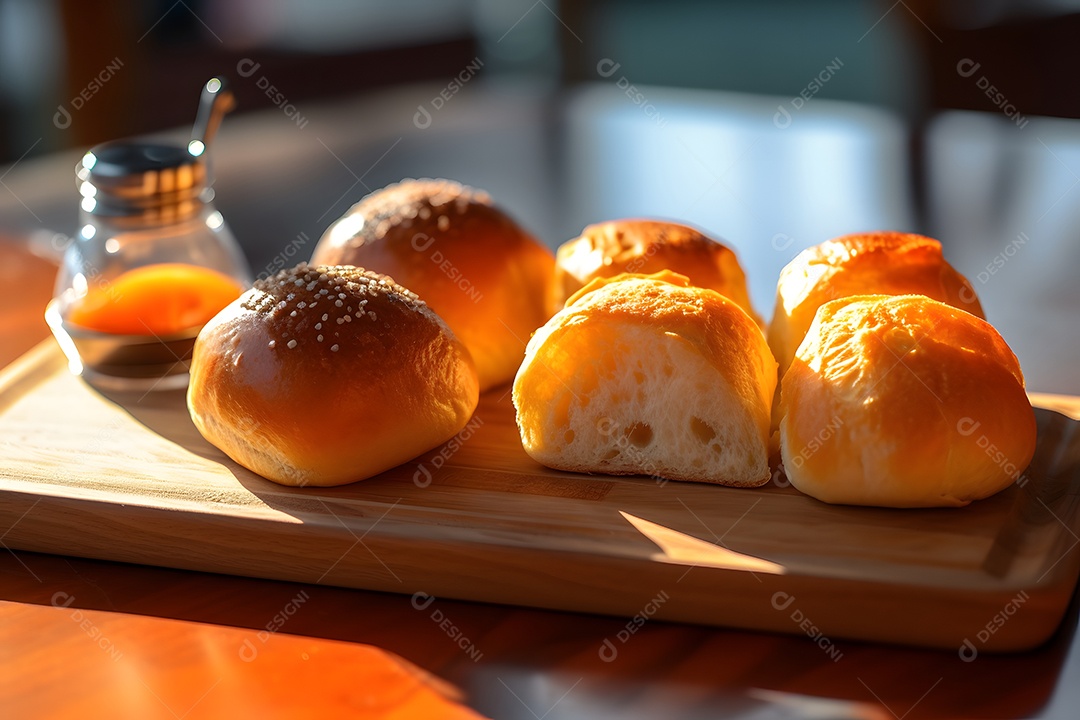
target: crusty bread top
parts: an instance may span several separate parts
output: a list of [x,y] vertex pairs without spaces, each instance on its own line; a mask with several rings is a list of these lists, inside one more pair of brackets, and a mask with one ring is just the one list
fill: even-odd
[[381,240],[396,230],[398,234],[416,224],[425,225],[428,220],[442,216],[464,214],[480,206],[484,209],[495,209],[488,193],[450,180],[425,178],[421,179],[405,179],[370,193],[354,205],[325,232],[326,244],[354,247]]
[[638,219],[624,219],[590,225],[584,229],[579,237],[566,242],[556,251],[556,275],[552,310],[560,309],[567,298],[594,278],[610,278],[624,273],[646,275],[668,270],[685,276],[693,285],[714,290],[732,300],[746,311],[758,324],[762,323],[750,304],[745,275],[734,252],[722,243],[689,226],[672,222]]
[[[902,507],[960,505],[991,494],[1013,482],[1034,453],[1035,423],[1018,361],[1001,336],[987,322],[971,314],[920,295],[894,296],[850,296],[822,304],[781,385],[781,443],[787,475],[800,490],[830,502]],[[986,452],[991,443],[1002,456]]]
[[972,285],[944,259],[940,241],[920,235],[896,232],[874,232],[842,236],[804,250],[782,270],[778,284],[775,312],[769,328],[768,339],[783,375],[820,306],[828,301],[853,295],[874,294],[920,294],[983,317],[983,311]]

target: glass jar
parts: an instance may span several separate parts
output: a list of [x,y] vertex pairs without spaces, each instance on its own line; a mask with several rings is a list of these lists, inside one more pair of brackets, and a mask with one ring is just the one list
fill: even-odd
[[[120,140],[96,146],[76,165],[76,182],[81,196],[79,230],[65,252],[58,276],[55,295],[46,312],[46,319],[69,361],[70,370],[101,389],[151,391],[186,387],[193,344],[201,326],[252,283],[245,259],[220,213],[213,207],[213,191],[208,187],[207,146],[216,124],[202,120],[202,131],[186,145],[143,140]],[[207,85],[216,96],[224,87],[217,78]]]

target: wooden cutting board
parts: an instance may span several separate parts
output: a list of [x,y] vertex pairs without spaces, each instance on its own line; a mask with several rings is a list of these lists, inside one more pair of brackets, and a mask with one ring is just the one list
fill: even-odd
[[537,465],[521,450],[508,393],[488,393],[459,441],[365,482],[333,489],[293,489],[277,486],[239,467],[200,437],[187,416],[182,392],[103,396],[68,374],[61,354],[49,340],[0,374],[0,543],[9,548],[412,594],[419,612],[426,612],[429,595],[625,616],[627,627],[597,651],[610,658],[647,618],[805,634],[836,658],[835,639],[849,638],[941,647],[964,653],[1026,649],[1046,640],[1061,620],[1080,572],[1079,540],[1080,443],[1077,430],[1080,398],[1036,396],[1040,441],[1027,482],[966,508],[916,511],[828,506],[777,482],[754,490],[555,472]]

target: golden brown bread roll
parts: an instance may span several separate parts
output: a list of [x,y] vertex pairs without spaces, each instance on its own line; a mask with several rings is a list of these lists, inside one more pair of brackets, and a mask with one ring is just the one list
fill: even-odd
[[423,298],[444,320],[472,353],[483,390],[510,381],[521,361],[529,335],[547,319],[554,258],[549,251],[493,204],[487,194],[447,180],[406,180],[368,195],[325,232],[313,253],[313,264],[351,264],[388,274]]
[[188,404],[193,421],[204,437],[240,464],[269,479],[285,485],[333,486],[364,479],[411,459],[455,436],[464,426],[478,403],[478,382],[471,356],[439,317],[412,293],[387,277],[352,266],[318,267],[303,264],[261,281],[216,316],[199,333],[192,357]]
[[954,306],[983,318],[983,311],[971,284],[943,258],[941,245],[937,240],[919,235],[899,232],[877,232],[842,236],[803,251],[782,270],[778,284],[775,310],[768,332],[769,343],[783,376],[812,321],[819,306],[831,300],[862,294],[920,294]]
[[794,486],[817,499],[832,503],[894,507],[961,506],[996,493],[1015,481],[1034,455],[1037,428],[1017,359],[993,327],[975,316],[920,295],[895,296],[852,296],[822,305],[781,384],[781,451],[787,476]]
[[558,248],[556,255],[553,312],[561,309],[567,299],[595,278],[610,278],[623,273],[648,274],[669,270],[687,277],[693,285],[717,291],[744,309],[760,325],[764,325],[751,306],[744,273],[734,252],[721,243],[686,225],[662,221],[627,219],[591,225],[585,228],[579,237],[568,241]]
[[771,403],[776,381],[776,365],[759,328],[743,309],[717,292],[692,286],[685,277],[666,272],[650,276],[630,275],[594,280],[533,335],[512,390],[523,447],[532,458],[549,467],[568,471],[650,475],[666,479],[708,482],[734,486],[759,486],[770,479],[767,448]]

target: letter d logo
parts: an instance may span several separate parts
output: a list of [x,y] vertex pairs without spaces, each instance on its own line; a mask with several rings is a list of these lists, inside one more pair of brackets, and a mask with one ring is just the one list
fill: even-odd
[[71,115],[63,105],[58,105],[58,111],[54,114],[53,121],[54,126],[61,130],[66,129],[71,126],[72,119]]
[[783,591],[777,591],[772,597],[771,603],[776,610],[784,610],[790,606],[794,601],[795,597]]
[[601,660],[608,663],[612,662],[617,658],[618,652],[614,644],[609,639],[605,639],[599,649],[598,654]]
[[[793,244],[795,240],[794,238],[784,233],[778,233],[773,236],[771,243],[773,249],[777,251],[781,251],[785,250]],[[788,124],[790,124],[790,120],[789,118]]]
[[969,417],[964,417],[959,420],[957,424],[957,431],[963,436],[970,436],[980,427],[981,423]]
[[604,78],[607,78],[613,75],[622,65],[609,58],[603,58],[597,63],[596,70],[599,75]]
[[432,117],[429,111],[422,105],[418,105],[418,109],[414,116],[413,120],[414,124],[417,128],[422,130],[428,128],[432,123]]
[[433,244],[435,240],[433,237],[421,232],[414,235],[411,241],[411,244],[414,249],[419,252],[424,252]]
[[435,598],[432,596],[422,591],[415,592],[411,599],[411,603],[416,610],[423,610],[430,606]]
[[237,64],[236,69],[238,74],[242,77],[247,78],[252,76],[262,65],[249,58],[242,58]]
[[773,123],[779,129],[785,129],[791,125],[792,121],[791,115],[782,105],[778,105],[778,111],[774,114]]
[[55,592],[51,599],[51,604],[56,607],[69,607],[75,601],[75,597],[63,591]]
[[956,68],[959,75],[966,78],[972,76],[982,65],[969,58],[962,58],[957,64]]
[[422,489],[428,487],[432,481],[432,474],[427,469],[425,465],[421,463],[415,473],[414,471],[413,481],[416,486]]
[[238,654],[241,660],[245,662],[252,662],[257,658],[258,650],[250,640],[251,639],[245,639],[238,651]]

